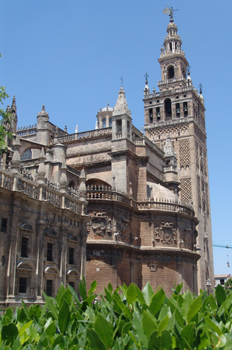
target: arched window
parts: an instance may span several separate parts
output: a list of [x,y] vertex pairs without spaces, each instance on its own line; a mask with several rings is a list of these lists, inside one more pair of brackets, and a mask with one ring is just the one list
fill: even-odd
[[102,128],[106,128],[106,118],[103,118],[102,121]]
[[172,119],[172,112],[171,99],[167,98],[164,102],[165,106],[165,114],[166,120],[171,119]]
[[21,157],[21,161],[25,160],[29,160],[32,159],[32,153],[31,149],[27,149],[29,150],[25,151]]
[[173,79],[175,77],[174,68],[173,66],[169,66],[167,70],[168,72],[168,79]]

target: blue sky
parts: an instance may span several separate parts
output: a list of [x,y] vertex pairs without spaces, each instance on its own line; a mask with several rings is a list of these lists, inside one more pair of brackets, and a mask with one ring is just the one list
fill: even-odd
[[[161,79],[158,60],[169,20],[162,12],[168,1],[162,0],[85,0],[0,0],[1,10],[1,39],[0,51],[2,55],[0,66],[1,84],[7,87],[7,91],[11,98],[6,102],[10,105],[12,96],[16,96],[18,110],[19,126],[26,126],[36,123],[36,117],[44,103],[51,121],[62,128],[67,125],[69,133],[74,133],[76,123],[81,131],[94,129],[97,111],[109,104],[113,107],[116,102],[122,76],[128,105],[131,110],[134,125],[140,129],[144,122],[143,104],[144,75],[147,71],[150,90],[157,87],[157,81]],[[194,0],[194,1],[175,0],[168,4],[175,9],[175,22],[182,40],[182,46],[191,67],[191,78],[196,89],[202,83],[206,109],[206,122],[207,134],[213,240],[219,244],[232,245],[231,228],[230,224],[231,194],[230,176],[232,172],[231,157],[231,81],[232,75],[231,64],[232,44],[231,40],[232,24],[231,18],[232,4],[231,0],[211,1]],[[227,254],[232,267],[232,249],[214,248],[214,257],[215,273],[232,273],[232,268],[227,268]]]

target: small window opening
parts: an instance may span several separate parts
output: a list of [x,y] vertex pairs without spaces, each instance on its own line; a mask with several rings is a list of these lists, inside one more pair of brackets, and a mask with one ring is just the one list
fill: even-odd
[[53,292],[53,280],[47,280],[46,291],[47,296],[52,296]]
[[172,53],[172,43],[169,43],[169,48]]
[[102,121],[102,128],[106,128],[106,118],[103,118]]
[[152,101],[148,102],[151,104],[152,104]]
[[188,115],[188,103],[186,102],[183,103],[184,112],[184,116],[187,117]]
[[179,118],[180,118],[180,105],[178,102],[176,105],[176,117]]
[[2,218],[1,225],[1,231],[5,233],[7,232],[7,220],[8,222],[7,218]]
[[28,257],[28,238],[24,237],[22,237],[21,244],[21,257]]
[[160,107],[156,107],[156,113],[157,121],[160,121]]
[[68,284],[74,289],[75,289],[75,283],[72,281],[71,280]]
[[177,42],[175,42],[175,48],[177,51]]
[[109,127],[112,127],[112,118],[109,118]]
[[130,139],[130,121],[127,121],[127,135]]
[[47,243],[47,261],[53,261],[53,253],[52,255],[53,251],[53,245],[51,243]]
[[153,123],[153,110],[151,107],[149,110],[149,122],[152,123]]
[[172,119],[172,115],[171,104],[171,99],[166,99],[165,102],[165,115],[167,120],[170,119]]
[[116,123],[116,131],[118,135],[121,135],[122,131],[122,121],[121,120],[117,120]]
[[27,278],[20,277],[19,280],[19,293],[26,293],[27,287]]
[[69,264],[73,265],[74,263],[74,248],[69,247]]
[[168,79],[173,79],[175,74],[174,73],[174,68],[175,67],[172,66],[168,67],[167,72],[168,70]]

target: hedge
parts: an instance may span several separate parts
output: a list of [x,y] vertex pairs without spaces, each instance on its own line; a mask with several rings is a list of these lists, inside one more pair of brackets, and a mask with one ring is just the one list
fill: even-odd
[[79,287],[81,302],[71,285],[65,288],[62,284],[55,299],[44,294],[45,303],[42,307],[37,304],[32,305],[28,308],[22,300],[22,306],[14,311],[9,307],[0,319],[0,350],[7,349],[25,349],[30,350],[55,349],[84,350],[88,349],[113,350],[134,350],[139,349],[186,350],[217,349],[232,350],[232,321],[231,317],[232,309],[232,292],[227,295],[222,286],[216,286],[215,295],[208,295],[206,291],[201,291],[199,296],[194,296],[188,291],[181,295],[181,285],[176,286],[171,297],[167,298],[162,287],[155,293],[149,283],[141,290],[133,283],[128,286],[124,285],[114,290],[110,284],[104,289],[104,293],[96,297],[95,291],[97,286],[96,280],[92,283],[91,288],[87,291],[84,278]]

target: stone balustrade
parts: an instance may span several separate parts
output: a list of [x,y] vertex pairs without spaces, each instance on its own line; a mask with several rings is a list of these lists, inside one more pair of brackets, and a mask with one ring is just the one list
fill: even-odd
[[130,206],[136,207],[139,210],[152,210],[163,211],[167,212],[167,211],[183,213],[188,215],[194,217],[194,211],[192,207],[187,205],[180,202],[176,202],[171,200],[166,200],[157,198],[155,199],[145,199],[141,201],[136,201],[128,196],[128,195],[117,190],[111,190],[111,186],[106,186],[92,185],[87,187],[86,199],[90,201],[94,200],[98,201],[101,200],[122,202]]
[[57,207],[64,209],[68,209],[78,214],[86,214],[86,209],[87,201],[80,201],[79,193],[74,190],[68,190],[69,193],[63,193],[59,191],[59,183],[56,187],[55,185],[50,183],[46,184],[39,184],[35,181],[27,178],[20,174],[16,174],[11,171],[3,169],[0,169],[0,188],[3,188],[7,190],[23,193],[24,194],[31,198],[42,201],[45,201]]
[[17,135],[21,136],[22,138],[22,136],[35,135],[37,132],[37,126],[36,124],[34,125],[30,125],[26,127],[19,127],[17,131]]
[[111,135],[112,133],[112,128],[110,127],[108,128],[107,128],[92,130],[84,132],[76,133],[63,136],[55,137],[54,141],[52,141],[53,145],[55,143],[64,143],[69,142],[75,140],[89,139],[99,137],[106,135]]
[[145,199],[144,201],[139,201],[137,202],[137,206],[139,210],[149,210],[168,211],[175,212],[184,213],[190,216],[194,217],[194,211],[192,207],[187,205],[188,204],[183,204],[179,202],[178,203],[174,201],[166,199],[161,199],[155,198],[157,199],[148,199],[150,200]]

